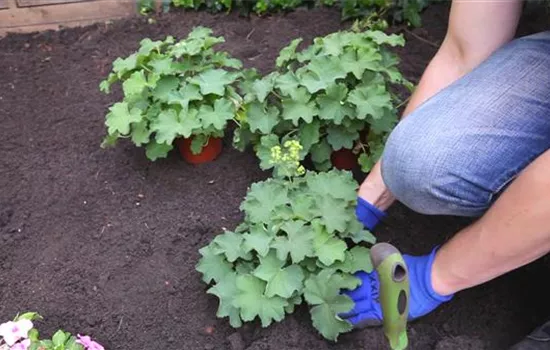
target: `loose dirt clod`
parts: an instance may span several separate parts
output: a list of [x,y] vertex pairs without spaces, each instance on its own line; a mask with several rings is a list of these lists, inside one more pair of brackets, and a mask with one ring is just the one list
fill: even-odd
[[245,344],[240,333],[236,332],[228,337],[227,338],[231,350],[244,350],[245,348]]
[[451,337],[445,338],[437,343],[435,350],[484,350],[485,346],[483,342],[479,339],[466,336],[459,336],[455,337]]

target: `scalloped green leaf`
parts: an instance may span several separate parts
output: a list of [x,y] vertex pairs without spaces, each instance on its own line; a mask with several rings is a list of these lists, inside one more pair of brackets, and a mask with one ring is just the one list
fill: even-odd
[[287,300],[277,296],[271,297],[267,297],[264,293],[267,283],[256,277],[249,275],[242,275],[237,277],[236,284],[238,292],[233,302],[233,306],[239,308],[241,318],[245,321],[251,321],[258,317],[261,321],[262,327],[267,327],[274,321],[278,322],[284,319],[285,312],[285,308],[288,304]]

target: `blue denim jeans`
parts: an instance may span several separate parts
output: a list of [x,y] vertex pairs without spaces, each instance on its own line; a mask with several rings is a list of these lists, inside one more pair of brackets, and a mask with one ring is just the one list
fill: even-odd
[[536,158],[550,148],[550,30],[514,40],[497,51],[476,68],[423,103],[397,125],[388,140],[381,161],[382,176],[387,186],[399,201],[417,212],[436,215],[481,216],[511,181]]

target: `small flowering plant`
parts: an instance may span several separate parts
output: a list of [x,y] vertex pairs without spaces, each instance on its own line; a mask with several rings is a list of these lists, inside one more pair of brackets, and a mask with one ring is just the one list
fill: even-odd
[[16,316],[13,321],[6,322],[0,325],[0,350],[104,350],[103,346],[93,340],[88,336],[81,336],[79,333],[76,337],[70,333],[60,330],[54,333],[51,339],[41,339],[38,331],[34,326],[33,321],[44,319],[38,313],[32,312],[28,312],[23,314]]
[[355,154],[363,172],[369,172],[382,153],[387,137],[398,121],[399,108],[404,102],[400,92],[413,89],[413,85],[403,77],[398,68],[399,60],[392,47],[404,46],[405,42],[402,36],[394,34],[389,35],[381,30],[355,28],[351,30],[335,32],[323,37],[315,38],[309,46],[301,50],[302,38],[297,38],[279,52],[274,70],[267,75],[251,74],[240,84],[240,93],[243,97],[245,111],[233,135],[233,146],[242,151],[249,145],[253,146],[263,171],[271,168],[268,161],[270,154],[262,150],[272,147],[279,137],[284,144],[286,139],[295,139],[304,147],[300,152],[301,160],[308,158],[318,172],[334,168],[331,159],[333,152],[347,150]]
[[332,169],[326,172],[305,171],[299,160],[303,148],[297,140],[287,140],[280,144],[274,138],[271,147],[260,150],[266,153],[265,159],[272,165],[276,176],[251,185],[240,207],[245,219],[231,231],[227,230],[217,235],[210,243],[199,250],[201,256],[196,268],[202,275],[203,281],[211,286],[206,292],[219,298],[218,317],[227,317],[232,327],[241,327],[244,323],[259,318],[263,327],[283,320],[286,315],[292,313],[297,305],[305,304],[309,305],[313,326],[327,339],[336,341],[339,334],[351,331],[352,325],[337,315],[351,310],[354,302],[348,297],[339,293],[342,288],[355,289],[360,282],[352,275],[358,271],[371,272],[370,251],[365,245],[374,243],[376,239],[357,219],[355,215],[357,183],[349,172]]

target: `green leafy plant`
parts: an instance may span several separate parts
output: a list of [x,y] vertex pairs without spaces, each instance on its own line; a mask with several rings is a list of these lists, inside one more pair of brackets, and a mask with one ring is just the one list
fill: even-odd
[[421,22],[420,13],[427,7],[429,3],[436,0],[171,0],[173,7],[180,8],[198,10],[205,9],[212,12],[230,11],[236,9],[245,14],[253,13],[261,15],[283,11],[290,11],[302,6],[313,7],[326,6],[331,7],[335,6],[341,9],[342,20],[359,19],[377,13],[385,19],[394,23],[400,23],[405,22],[409,25],[416,27],[421,26]]
[[137,7],[139,14],[145,16],[154,11],[155,7],[155,0],[137,0]]
[[306,1],[300,0],[257,0],[255,4],[253,9],[255,13],[260,14],[270,13],[278,11],[285,11],[292,10],[302,5]]
[[211,12],[215,12],[230,11],[235,8],[239,9],[241,13],[247,14],[253,12],[259,15],[281,11],[292,10],[309,1],[301,0],[221,0],[172,0],[172,5],[177,8],[197,10],[205,9]]
[[436,0],[341,0],[342,20],[359,19],[375,15],[393,23],[405,23],[413,27],[420,27],[422,24],[420,14],[429,4]]
[[96,350],[104,350],[103,346],[93,340],[88,336],[83,336],[79,335],[75,336],[68,332],[61,330],[56,331],[51,338],[41,339],[39,332],[34,326],[33,322],[43,320],[42,316],[35,312],[28,312],[16,316],[13,321],[6,322],[0,325],[0,350]]
[[295,39],[286,47],[282,49],[276,61],[277,70],[261,77],[257,74],[249,74],[248,79],[240,83],[240,92],[244,97],[246,112],[234,134],[234,146],[241,151],[252,144],[260,161],[261,168],[265,170],[273,167],[269,160],[269,149],[279,142],[283,143],[288,140],[297,140],[302,145],[300,161],[309,156],[317,170],[324,171],[332,167],[330,158],[333,151],[349,149],[358,154],[358,160],[363,171],[368,172],[381,155],[385,141],[398,119],[398,108],[404,101],[392,89],[400,87],[413,88],[398,70],[399,59],[388,47],[404,46],[404,37],[395,34],[389,35],[379,30],[367,30],[362,32],[342,31],[316,38],[310,46],[298,52],[297,47],[302,43],[302,38]]
[[117,58],[113,63],[113,70],[100,85],[101,92],[110,93],[112,83],[121,82],[124,96],[123,100],[112,105],[109,109],[105,123],[108,133],[103,142],[102,147],[112,146],[120,138],[130,138],[135,145],[145,147],[147,157],[152,160],[165,157],[172,148],[174,140],[181,138],[192,138],[191,151],[198,155],[210,137],[222,137],[229,121],[234,120],[241,111],[242,100],[233,87],[243,77],[242,63],[225,52],[213,50],[215,45],[224,42],[224,37],[212,37],[212,30],[204,27],[195,27],[187,38],[177,42],[171,35],[160,41],[153,41],[149,38],[141,40],[139,50],[124,58]]
[[336,341],[339,334],[352,330],[352,325],[337,315],[351,310],[353,303],[349,297],[341,294],[341,289],[355,289],[360,282],[352,274],[358,271],[372,271],[369,249],[359,243],[374,243],[376,238],[356,220],[355,212],[357,184],[349,172],[337,170],[319,173],[305,171],[296,159],[301,146],[296,141],[288,141],[281,145],[275,145],[270,149],[271,161],[277,170],[276,177],[252,184],[240,208],[245,214],[243,222],[232,231],[227,231],[216,236],[209,244],[199,250],[201,257],[196,267],[204,282],[211,285],[207,292],[219,298],[218,317],[228,317],[232,327],[239,327],[245,322],[259,318],[263,327],[282,320],[286,314],[292,313],[296,306],[305,302],[309,306],[313,325],[325,338]]
[[232,0],[172,0],[172,5],[175,7],[198,10],[198,9],[205,8],[213,12],[218,12],[226,10],[230,10],[232,6]]

